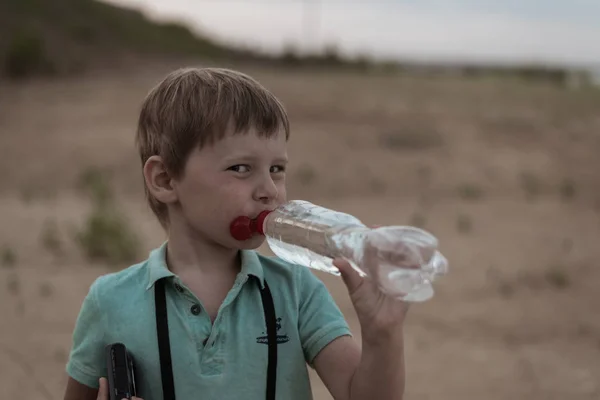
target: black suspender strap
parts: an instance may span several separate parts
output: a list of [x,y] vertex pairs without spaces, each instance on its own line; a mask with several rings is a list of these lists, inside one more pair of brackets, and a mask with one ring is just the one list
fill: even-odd
[[164,400],[175,400],[175,394],[171,355],[170,346],[168,324],[165,289],[164,284],[166,279],[160,279],[155,284],[155,298],[156,316],[157,334],[160,360],[163,395]]
[[267,329],[268,347],[268,363],[267,372],[266,395],[266,400],[275,400],[276,386],[277,362],[277,332],[276,325],[277,325],[273,299],[268,285],[265,280],[264,284],[264,288],[260,287],[260,281],[259,284]]
[[[160,362],[161,366],[161,375],[164,400],[175,400],[175,394],[170,347],[168,325],[165,288],[165,279],[160,279],[155,284],[155,299],[157,332]],[[274,304],[271,292],[265,280],[263,289],[257,277],[253,276],[259,285],[267,331],[268,345],[268,358],[266,388],[266,400],[275,400],[276,388],[277,358],[277,324]]]

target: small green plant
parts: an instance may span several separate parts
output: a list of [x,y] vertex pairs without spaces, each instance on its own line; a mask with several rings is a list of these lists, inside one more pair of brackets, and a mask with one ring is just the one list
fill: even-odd
[[420,183],[426,185],[430,183],[431,183],[433,176],[433,171],[431,166],[429,165],[420,165],[417,169],[417,176],[419,180]]
[[129,224],[127,218],[119,211],[111,188],[108,174],[96,168],[89,168],[80,176],[79,187],[86,192],[91,199],[93,207],[82,229],[76,233],[76,240],[86,257],[90,260],[96,262],[104,262],[113,265],[134,262],[139,256],[141,247],[140,240]]
[[110,176],[108,172],[96,167],[89,167],[83,171],[79,177],[78,184],[79,189],[90,197],[95,207],[103,208],[113,203],[113,194],[110,185]]
[[545,277],[546,281],[554,287],[558,289],[564,289],[570,285],[570,281],[569,277],[564,269],[559,267],[553,267],[546,271]]
[[309,165],[301,165],[296,173],[296,177],[300,183],[304,186],[308,186],[314,183],[317,179],[317,175],[313,167]]
[[20,282],[17,275],[16,274],[12,274],[8,276],[7,281],[7,288],[8,292],[15,296],[19,294],[20,292]]
[[542,184],[540,180],[537,176],[532,173],[528,172],[523,172],[520,177],[521,185],[525,193],[527,200],[533,200],[537,198],[541,194],[542,190]]
[[64,252],[63,244],[59,234],[58,225],[55,220],[47,220],[44,225],[40,236],[40,240],[43,247],[48,251],[54,255],[58,257],[62,256]]
[[387,188],[385,181],[375,177],[374,177],[370,179],[369,184],[369,190],[374,194],[382,194],[386,192]]
[[575,184],[573,180],[567,178],[562,181],[559,187],[559,192],[562,199],[562,200],[566,202],[571,200],[575,197],[576,193],[576,189]]
[[8,76],[13,79],[22,78],[35,74],[45,72],[49,72],[52,68],[51,64],[48,60],[42,35],[36,31],[23,29],[15,34],[10,41],[8,47],[5,58],[5,71]]
[[381,147],[392,150],[414,150],[414,151],[431,149],[442,145],[443,143],[442,137],[438,131],[430,127],[408,127],[404,128],[399,128],[398,130],[382,132],[379,136],[379,142]]
[[20,193],[20,198],[23,203],[28,204],[32,203],[35,197],[34,192],[31,188],[21,188]]
[[509,298],[510,297],[515,293],[515,289],[513,285],[509,282],[500,282],[498,286],[498,291],[501,296],[505,298]]
[[467,234],[471,232],[473,228],[472,220],[471,217],[465,214],[462,214],[458,215],[456,224],[458,233]]
[[425,214],[419,212],[415,212],[410,216],[409,223],[410,225],[419,228],[425,228],[427,220],[427,218]]
[[534,120],[525,116],[513,115],[499,115],[492,117],[486,117],[483,122],[483,129],[493,135],[497,135],[502,137],[534,140],[539,137],[541,131]]
[[15,310],[18,315],[20,315],[20,316],[25,314],[25,300],[24,302],[21,298],[17,303],[15,307]]
[[16,254],[13,249],[6,245],[5,245],[2,250],[1,255],[1,265],[6,268],[11,268],[15,266],[17,261],[17,257]]
[[458,191],[459,195],[462,199],[472,201],[479,200],[483,197],[483,193],[484,193],[482,188],[474,184],[469,183],[465,183],[458,187]]
[[106,209],[95,209],[88,217],[85,226],[77,235],[77,241],[83,250],[87,258],[93,261],[104,262],[111,264],[129,263],[135,261],[140,252],[140,243],[137,236],[130,227],[125,217],[114,210]]
[[39,285],[39,293],[41,297],[46,298],[51,297],[54,291],[54,290],[53,286],[49,283],[45,282]]

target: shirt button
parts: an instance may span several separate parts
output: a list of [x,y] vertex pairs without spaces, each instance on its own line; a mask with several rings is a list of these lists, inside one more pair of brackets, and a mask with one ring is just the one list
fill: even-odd
[[183,293],[184,290],[181,285],[177,284],[174,285],[176,290],[180,293]]
[[191,308],[191,312],[192,314],[197,316],[198,315],[201,313],[201,307],[197,304],[193,304]]

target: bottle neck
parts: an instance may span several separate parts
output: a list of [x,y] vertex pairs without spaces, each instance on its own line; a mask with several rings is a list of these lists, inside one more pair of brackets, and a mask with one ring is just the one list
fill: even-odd
[[272,211],[266,210],[265,210],[258,215],[256,219],[252,221],[254,225],[253,228],[254,231],[262,235],[265,235],[264,227],[265,225],[265,221],[268,215],[270,215]]
[[256,232],[261,235],[265,235],[264,227],[266,218],[272,212],[267,210],[260,213],[255,219],[251,219],[246,216],[242,216],[238,217],[231,223],[230,228],[230,234],[237,240],[241,241],[250,239]]

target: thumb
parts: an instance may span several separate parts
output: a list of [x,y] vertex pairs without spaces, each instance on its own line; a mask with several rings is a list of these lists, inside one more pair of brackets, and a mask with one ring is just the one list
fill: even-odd
[[97,397],[97,400],[107,400],[109,399],[108,392],[108,382],[106,378],[103,377],[99,379],[99,389]]
[[351,296],[363,283],[363,279],[360,275],[352,266],[348,261],[340,258],[333,259],[333,265],[339,269],[341,276],[348,290]]

